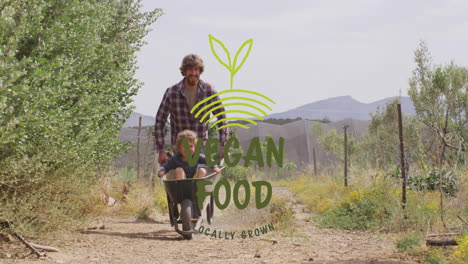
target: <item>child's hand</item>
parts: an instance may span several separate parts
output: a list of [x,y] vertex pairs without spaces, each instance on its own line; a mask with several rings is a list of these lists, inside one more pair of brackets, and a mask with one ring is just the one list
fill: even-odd
[[162,170],[158,172],[158,177],[163,177],[165,175],[165,171],[163,170]]
[[213,171],[217,173],[218,174],[222,171],[220,169],[216,167],[217,168],[213,168]]

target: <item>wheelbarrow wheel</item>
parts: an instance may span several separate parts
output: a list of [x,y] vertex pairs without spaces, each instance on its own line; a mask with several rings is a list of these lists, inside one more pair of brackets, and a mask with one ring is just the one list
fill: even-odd
[[211,224],[211,217],[210,210],[211,212],[210,207],[211,205],[209,204],[208,203],[206,212],[207,216],[207,220],[208,224]]
[[210,218],[213,219],[214,213],[214,206],[215,202],[214,204],[213,192],[210,196]]
[[211,224],[212,222],[214,210],[214,208],[213,195],[211,194],[210,198],[210,202],[208,203],[206,211],[208,224]]
[[[192,202],[190,199],[186,199],[182,201],[181,206],[181,213],[182,227],[183,231],[192,231]],[[184,239],[189,239],[189,240],[193,238],[193,233],[189,233],[191,234],[183,234]]]

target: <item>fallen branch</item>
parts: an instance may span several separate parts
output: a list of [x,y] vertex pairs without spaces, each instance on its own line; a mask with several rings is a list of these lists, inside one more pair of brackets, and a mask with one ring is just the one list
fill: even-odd
[[39,251],[27,241],[20,235],[16,233],[13,235],[16,237],[24,244],[35,254],[39,257],[45,257],[46,255],[46,253],[45,252],[41,252]]
[[458,245],[456,241],[452,239],[450,240],[426,240],[426,245],[435,246],[441,246],[454,245]]
[[440,234],[431,234],[427,235],[427,237],[431,237],[446,236],[454,236],[463,235],[460,233],[442,233]]
[[468,224],[461,216],[457,215],[458,218],[466,225],[468,225]]
[[102,229],[106,229],[105,225],[104,224],[100,226],[99,227],[95,226],[87,228],[87,230],[93,230]]
[[[24,237],[17,233],[10,230],[10,233],[19,240],[29,249],[36,255],[39,257],[45,257],[47,253],[37,250],[39,249],[52,252],[61,252],[58,248],[42,245],[37,244],[30,242],[27,241]],[[13,225],[12,224],[11,222],[6,220],[0,219],[0,229],[5,228],[3,229],[9,228]]]
[[35,248],[40,249],[51,252],[59,252],[61,251],[57,248],[49,246],[41,245],[30,242],[28,243],[33,246]]

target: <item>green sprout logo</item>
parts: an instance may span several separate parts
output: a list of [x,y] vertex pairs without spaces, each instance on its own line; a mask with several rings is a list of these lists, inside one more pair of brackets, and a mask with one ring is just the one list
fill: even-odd
[[[233,81],[236,74],[244,64],[251,51],[253,43],[253,39],[249,39],[243,43],[236,53],[232,61],[229,51],[222,42],[211,35],[208,35],[211,50],[213,54],[220,63],[230,71],[230,90],[221,91],[211,96],[206,98],[195,105],[190,112],[192,113],[196,112],[195,117],[199,117],[201,113],[207,109],[210,109],[201,117],[200,122],[204,122],[207,124],[220,115],[232,113],[241,113],[264,121],[264,118],[258,114],[249,111],[239,110],[229,110],[220,112],[207,119],[207,118],[213,111],[222,107],[233,106],[242,106],[254,109],[264,116],[267,115],[265,111],[253,104],[245,102],[237,102],[224,104],[211,108],[213,106],[224,101],[239,100],[252,102],[271,111],[272,109],[264,103],[258,100],[246,97],[234,96],[227,97],[211,103],[198,110],[199,106],[217,96],[227,93],[245,93],[258,96],[274,104],[276,104],[273,100],[257,92],[247,90],[233,89]],[[219,120],[210,125],[210,128],[221,122],[226,121],[231,121],[240,120],[245,121],[254,125],[258,125],[255,121],[247,118],[239,117],[232,117]],[[227,62],[224,62],[216,52],[214,46],[216,42],[227,55]],[[220,127],[217,130],[227,127],[235,126],[249,129],[250,127],[242,124],[234,123],[230,123]],[[247,46],[247,50],[239,65],[238,66],[239,56],[243,50]]]
[[[230,74],[230,89],[234,88],[233,87],[233,79],[235,75],[243,65],[250,54],[250,52],[252,48],[253,43],[253,39],[250,39],[244,42],[238,50],[236,54],[232,63],[231,62],[231,57],[229,52],[223,43],[219,40],[215,38],[211,35],[207,35],[209,36],[209,41],[211,50],[213,54],[220,63],[229,70]],[[220,59],[214,48],[214,42],[220,45],[221,47],[225,52],[227,56],[228,61],[227,64]],[[238,57],[241,52],[248,44],[248,49],[243,59],[239,66],[237,66],[237,63]]]

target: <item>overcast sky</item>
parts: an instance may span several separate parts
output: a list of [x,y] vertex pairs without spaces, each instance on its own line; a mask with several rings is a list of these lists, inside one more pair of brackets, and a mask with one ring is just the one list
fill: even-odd
[[285,111],[315,101],[337,96],[349,95],[359,101],[368,103],[392,96],[407,95],[408,81],[414,67],[413,53],[421,39],[426,41],[435,63],[444,64],[452,60],[459,65],[468,66],[468,1],[437,1],[431,0],[409,1],[346,0],[302,1],[191,1],[185,0],[159,1],[143,0],[144,10],[162,8],[165,14],[158,19],[146,39],[148,43],[138,55],[139,70],[136,77],[145,83],[134,100],[135,111],[154,117],[166,88],[183,79],[178,69],[184,55],[191,53],[199,54],[204,59],[205,71],[200,78],[214,85],[217,91],[229,89],[229,72],[212,55],[208,40],[208,33],[220,39],[230,51],[233,56],[242,43],[253,37],[253,47],[249,57],[234,79],[234,88],[256,91],[268,96],[278,103],[273,106],[272,113]]

